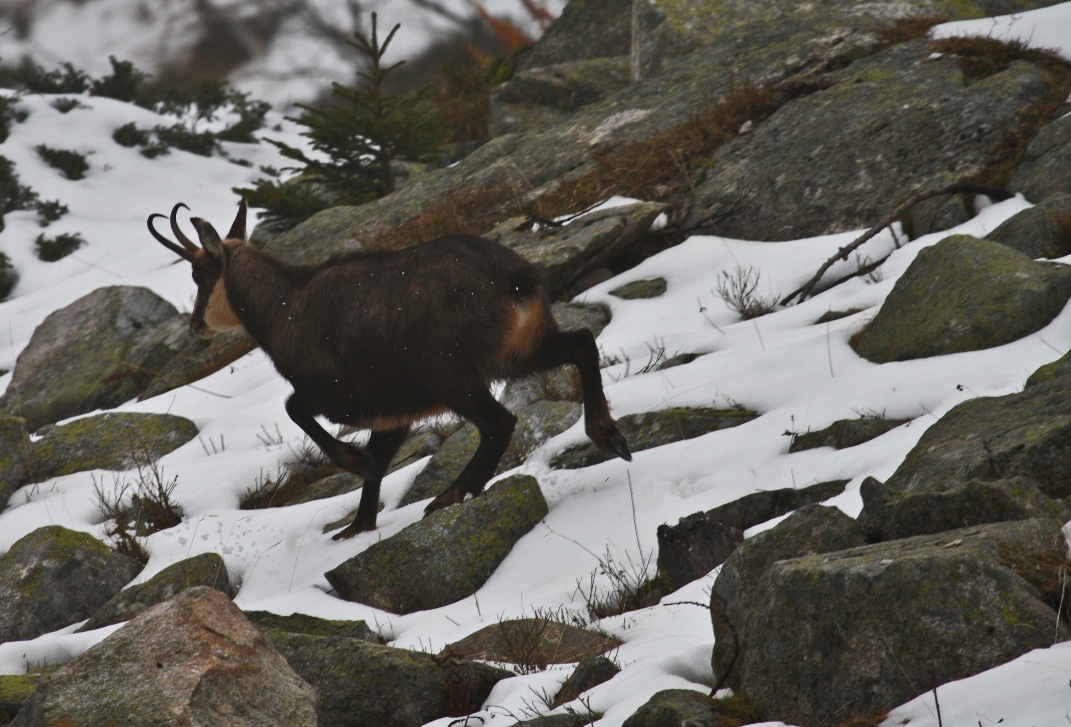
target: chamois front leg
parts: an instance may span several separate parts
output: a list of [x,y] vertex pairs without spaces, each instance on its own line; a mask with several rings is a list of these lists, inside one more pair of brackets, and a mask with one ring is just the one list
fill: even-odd
[[408,435],[409,427],[402,427],[397,429],[372,431],[365,451],[375,472],[370,476],[366,476],[363,483],[361,500],[354,521],[348,526],[333,536],[334,541],[352,537],[358,533],[375,530],[381,481],[394,457]]

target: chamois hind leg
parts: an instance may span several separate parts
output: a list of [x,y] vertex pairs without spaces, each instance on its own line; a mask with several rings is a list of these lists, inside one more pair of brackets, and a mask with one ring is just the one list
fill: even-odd
[[347,539],[358,533],[375,530],[381,481],[391,462],[408,435],[409,426],[394,429],[372,431],[365,452],[370,461],[371,472],[364,477],[361,498],[357,513],[352,523],[333,536],[334,540]]
[[609,407],[602,385],[598,351],[593,334],[587,329],[569,331],[554,331],[547,334],[526,363],[532,371],[540,371],[571,363],[578,369],[582,384],[586,434],[600,451],[630,461],[632,457],[627,440],[610,414]]
[[360,449],[333,437],[315,420],[314,416],[305,406],[297,393],[290,395],[286,403],[286,411],[290,417],[324,453],[333,464],[345,470],[367,479],[374,474],[374,467],[371,458]]
[[466,494],[478,495],[486,483],[493,475],[510,442],[517,419],[482,386],[471,390],[458,401],[449,403],[454,412],[476,425],[480,435],[480,442],[474,455],[460,474],[450,486],[430,503],[425,510],[426,515],[446,506],[462,502]]

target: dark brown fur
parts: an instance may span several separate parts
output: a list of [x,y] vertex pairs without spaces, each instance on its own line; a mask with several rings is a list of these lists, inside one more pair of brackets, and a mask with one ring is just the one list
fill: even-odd
[[[202,246],[198,248],[177,229],[177,204],[169,219],[181,247],[157,233],[150,216],[148,225],[155,238],[192,263],[198,294],[190,327],[202,336],[230,327],[244,327],[295,389],[286,411],[334,463],[366,479],[357,516],[335,539],[374,529],[380,481],[414,421],[450,410],[475,423],[482,438],[476,453],[456,481],[427,507],[428,512],[480,493],[508,445],[517,419],[489,393],[489,384],[566,364],[578,366],[584,391],[586,431],[600,449],[630,460],[627,443],[611,417],[602,387],[596,346],[589,330],[560,332],[535,267],[508,248],[481,237],[455,235],[395,252],[353,253],[316,265],[291,265],[245,243],[245,201],[225,241],[203,220],[193,218]],[[314,420],[316,416],[373,431],[363,450],[333,438]]]

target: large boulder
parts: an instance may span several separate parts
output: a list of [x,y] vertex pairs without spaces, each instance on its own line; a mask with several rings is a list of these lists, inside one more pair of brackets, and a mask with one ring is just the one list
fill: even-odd
[[1023,194],[1030,201],[1039,202],[1052,195],[1071,194],[1071,117],[1065,114],[1039,130],[1027,145],[1024,156],[1011,172],[1009,190]]
[[193,340],[181,351],[161,368],[138,396],[139,400],[151,398],[181,386],[195,382],[219,370],[253,350],[257,346],[243,328],[222,333],[208,340],[197,338]]
[[204,586],[218,589],[233,598],[235,592],[229,581],[228,573],[222,558],[217,553],[205,553],[169,565],[147,581],[128,587],[121,591],[94,613],[77,631],[87,631],[113,624],[128,621],[156,604],[164,602],[193,587]]
[[304,726],[317,724],[315,690],[299,677],[260,632],[248,622],[227,596],[213,588],[197,587],[152,608],[52,674],[23,707],[12,725],[18,727],[74,723],[86,727],[102,727],[119,724],[160,725],[202,725],[225,724],[237,727]]
[[28,640],[88,618],[138,574],[142,566],[131,559],[116,552],[89,534],[70,530],[59,526],[45,526],[17,540],[0,559],[0,643],[18,640]]
[[774,562],[784,559],[831,552],[863,545],[865,541],[854,521],[835,508],[808,504],[772,528],[746,541],[730,555],[723,565],[711,590],[710,608],[715,637],[712,666],[718,686],[740,687],[742,661],[751,647],[752,632],[746,621],[747,609],[751,607],[758,583]]
[[938,532],[967,525],[1044,515],[1066,520],[1064,507],[1055,501],[1071,496],[1071,404],[1066,391],[1071,382],[1071,355],[1060,360],[1036,371],[1022,392],[999,397],[976,398],[957,405],[930,427],[885,484],[870,479],[860,487],[864,505],[859,520],[871,539],[887,539]]
[[33,475],[38,481],[71,473],[94,469],[125,470],[152,462],[192,440],[198,433],[196,425],[182,417],[166,414],[119,412],[86,417],[49,429],[45,435],[33,445],[32,453],[34,461]]
[[695,202],[685,221],[689,227],[707,228],[722,236],[774,241],[789,240],[867,227],[884,215],[922,180],[961,179],[981,173],[988,166],[993,149],[1020,126],[1020,112],[1054,92],[1044,72],[1031,62],[1013,61],[1000,71],[983,78],[966,77],[956,53],[937,55],[930,41],[921,40],[894,46],[858,61],[829,77],[830,87],[792,100],[751,131],[722,146],[714,155],[713,168],[696,191]]
[[677,689],[662,690],[655,694],[631,716],[623,722],[623,727],[668,727],[678,725],[688,725],[688,727],[721,727],[725,724],[715,711],[715,703],[710,697],[703,693],[691,690]]
[[1051,607],[1037,587],[1047,580],[1057,584],[1067,563],[1067,546],[1057,521],[1028,521],[990,525],[774,562],[741,605],[748,646],[740,656],[740,689],[766,719],[801,725],[816,725],[885,711],[935,687],[995,667],[1033,649],[1071,638],[1071,632],[1054,611],[1060,594],[1050,593]]
[[863,357],[879,364],[994,347],[1019,339],[1044,327],[1062,310],[1071,295],[1071,267],[1034,260],[1001,244],[964,235],[955,235],[921,251],[888,295],[877,316],[855,339],[855,350]]
[[571,663],[598,656],[622,646],[623,642],[612,635],[581,628],[552,617],[538,616],[503,620],[487,626],[444,648],[439,656],[516,664],[523,672],[546,669],[547,665]]
[[102,408],[111,408],[138,395],[155,373],[193,340],[187,324],[170,303],[143,287],[117,286],[98,289],[71,304],[52,313],[38,326],[25,349],[19,354],[9,387],[0,400],[0,409],[25,418],[31,432],[44,424]]
[[387,539],[378,542],[324,575],[341,598],[402,614],[447,605],[475,593],[492,574],[519,538],[528,533],[547,513],[547,504],[534,477],[517,475],[497,482],[482,495],[468,502],[443,508]]
[[25,482],[30,480],[32,468],[32,445],[25,426],[25,421],[20,418],[0,415],[0,511],[4,508],[16,490]]

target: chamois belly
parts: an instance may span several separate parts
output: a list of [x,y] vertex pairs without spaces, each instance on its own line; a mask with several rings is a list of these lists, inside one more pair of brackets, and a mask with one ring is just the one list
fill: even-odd
[[439,395],[433,394],[424,387],[411,382],[338,381],[318,380],[292,381],[295,390],[315,413],[337,424],[344,424],[365,429],[380,430],[399,428],[429,417],[448,412],[450,408]]

